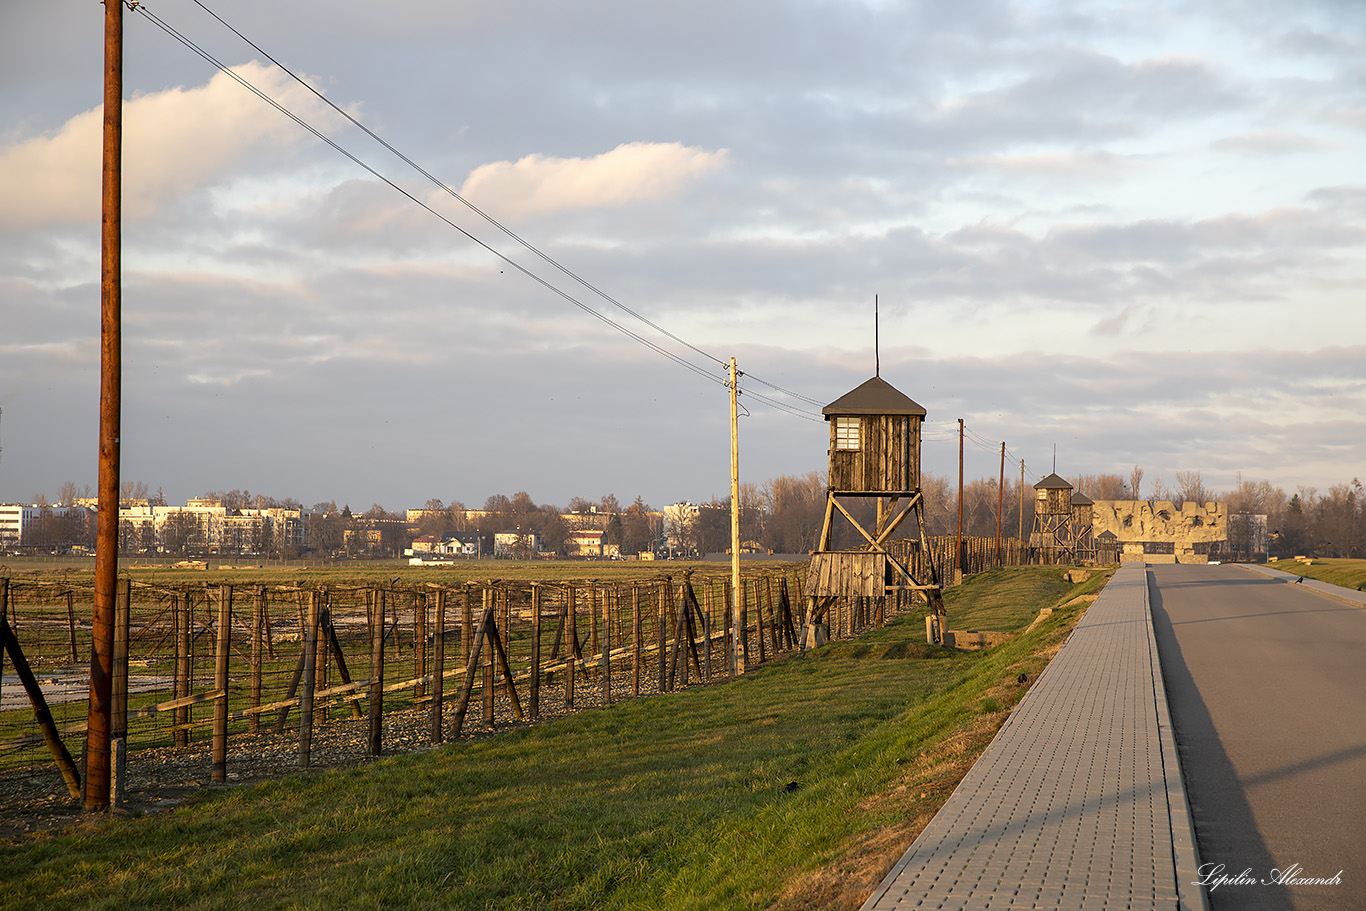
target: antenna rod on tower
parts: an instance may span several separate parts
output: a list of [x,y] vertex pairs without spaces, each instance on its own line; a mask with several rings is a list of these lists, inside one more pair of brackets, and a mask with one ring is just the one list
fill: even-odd
[[875,376],[880,378],[880,353],[879,330],[878,299],[878,295],[875,293]]

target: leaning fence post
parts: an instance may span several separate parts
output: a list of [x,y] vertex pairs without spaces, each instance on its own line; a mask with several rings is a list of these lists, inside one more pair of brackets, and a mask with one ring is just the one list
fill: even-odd
[[71,663],[74,665],[79,661],[76,638],[76,623],[74,613],[74,592],[69,589],[66,593],[67,604],[68,626],[70,654]]
[[229,657],[232,593],[232,586],[220,585],[215,660],[215,689],[219,692],[214,704],[213,737],[211,751],[211,781],[220,783],[226,781],[226,744],[227,740]]
[[79,769],[62,741],[40,688],[10,626],[5,608],[7,603],[9,580],[4,578],[0,583],[0,653],[8,652],[16,674],[27,692],[46,745],[63,776],[72,799],[79,801],[83,797]]

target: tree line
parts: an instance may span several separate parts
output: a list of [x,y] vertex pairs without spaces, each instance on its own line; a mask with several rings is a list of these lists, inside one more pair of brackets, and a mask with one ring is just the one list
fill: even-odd
[[[539,536],[545,553],[571,554],[570,535],[577,526],[601,528],[604,544],[626,555],[671,550],[687,556],[724,552],[730,548],[730,498],[713,498],[678,516],[667,529],[659,511],[638,496],[624,508],[614,493],[595,498],[573,497],[565,507],[536,503],[526,491],[488,496],[480,508],[429,498],[417,523],[409,525],[405,512],[392,512],[376,503],[360,514],[329,500],[305,509],[299,501],[236,490],[207,491],[201,499],[216,500],[229,509],[302,509],[305,514],[303,542],[261,541],[278,558],[311,554],[396,555],[417,536],[445,537],[459,532],[480,534],[491,543],[494,533],[516,529]],[[1096,500],[1163,500],[1175,503],[1220,501],[1228,507],[1231,549],[1236,556],[1255,556],[1256,524],[1249,517],[1264,516],[1269,555],[1366,556],[1366,505],[1360,480],[1331,486],[1325,493],[1306,486],[1289,493],[1267,481],[1238,481],[1230,491],[1209,489],[1198,471],[1178,471],[1170,484],[1158,476],[1146,485],[1144,469],[1136,466],[1127,474],[1079,474],[1068,479],[1074,490]],[[745,549],[775,553],[809,553],[818,543],[826,507],[826,477],[819,471],[740,485],[740,538]],[[1017,478],[981,478],[963,484],[961,526],[965,536],[984,537],[1028,535],[1034,522],[1035,489]],[[921,482],[927,534],[955,535],[960,521],[958,484],[946,476],[923,474]],[[93,545],[94,523],[51,510],[33,526],[28,543],[41,547],[69,544]],[[89,496],[89,489],[66,482],[53,502],[40,495],[33,501],[40,505],[69,506]],[[143,481],[123,483],[124,498],[166,506],[161,490],[152,495]],[[853,501],[851,511],[869,527],[877,507],[872,497]],[[834,547],[853,547],[861,542],[854,531],[837,522]],[[171,537],[185,553],[193,549],[192,530],[187,525],[182,534],[173,529]],[[919,530],[909,521],[898,530],[896,538],[917,537]]]

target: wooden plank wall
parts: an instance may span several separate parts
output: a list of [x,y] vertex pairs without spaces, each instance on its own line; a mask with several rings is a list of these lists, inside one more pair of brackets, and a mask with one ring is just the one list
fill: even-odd
[[856,450],[836,450],[832,421],[831,427],[829,484],[833,489],[845,491],[901,491],[918,489],[920,472],[919,459],[919,420],[905,415],[874,415],[860,417],[860,448]]

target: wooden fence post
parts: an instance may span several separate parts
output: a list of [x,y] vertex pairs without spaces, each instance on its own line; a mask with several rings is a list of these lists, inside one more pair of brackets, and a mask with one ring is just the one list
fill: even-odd
[[464,583],[461,589],[461,659],[462,665],[468,665],[474,632],[473,628],[472,607],[470,603],[470,583]]
[[705,659],[702,682],[709,685],[712,681],[712,645],[710,611],[704,611],[696,596],[695,590],[689,578],[686,583],[688,598],[695,612],[700,615],[705,647]]
[[413,700],[415,706],[425,698],[427,690],[423,680],[427,672],[427,635],[428,608],[426,595],[422,592],[415,592],[413,596],[414,612],[414,637],[415,645],[414,656],[415,678],[417,682],[414,687]]
[[214,714],[211,753],[211,781],[220,783],[226,781],[226,754],[228,703],[228,675],[230,652],[232,586],[225,584],[218,587],[218,610],[216,636],[214,688],[220,693],[214,701]]
[[[191,641],[190,628],[192,613],[190,588],[186,587],[180,595],[173,596],[173,608],[175,612],[176,652],[176,664],[173,689],[177,699],[182,699],[190,695],[191,661]],[[188,724],[191,708],[187,705],[173,710],[173,742],[176,747],[188,746],[189,738]]]
[[541,666],[542,610],[541,587],[539,583],[532,582],[530,588],[532,630],[529,665],[530,675],[529,706],[530,719],[534,721],[538,719],[539,713]]
[[308,769],[311,759],[311,746],[316,684],[318,637],[320,614],[320,596],[318,592],[308,592],[308,606],[303,645],[304,663],[300,709],[300,720],[298,754],[299,768]]
[[642,623],[640,593],[639,583],[632,582],[632,622],[633,676],[632,691],[634,696],[640,696],[640,688],[642,653]]
[[603,627],[601,645],[600,667],[603,698],[603,704],[609,706],[612,702],[612,689],[611,660],[610,656],[613,640],[611,625],[610,596],[605,589],[602,602]]
[[131,603],[131,580],[127,578],[117,579],[114,609],[114,636],[112,660],[110,739],[111,758],[110,807],[118,810],[123,807],[126,783],[128,656]]
[[666,689],[666,666],[667,660],[666,637],[666,606],[671,580],[667,577],[659,585],[657,600],[657,626],[656,630],[658,675],[657,692],[663,693]]
[[576,616],[577,610],[575,589],[571,583],[565,586],[566,612],[566,641],[564,651],[564,659],[566,663],[565,686],[565,703],[566,711],[573,711],[574,705],[576,674],[576,660],[579,656],[579,650],[576,626]]
[[748,631],[749,594],[750,588],[749,580],[741,580],[739,596],[740,600],[740,630],[742,650],[742,667],[747,668],[750,662],[750,647]]
[[442,744],[444,731],[442,723],[444,686],[444,653],[446,592],[445,588],[437,588],[435,595],[435,611],[432,656],[432,680],[430,713],[431,725],[431,744]]
[[591,581],[588,586],[589,599],[590,637],[590,654],[597,655],[600,651],[599,620],[599,608],[598,589],[596,581]]
[[765,663],[766,657],[765,632],[763,590],[765,586],[763,576],[753,580],[753,595],[756,617],[756,638],[758,647],[759,663]]
[[[495,726],[495,650],[490,648],[483,664],[482,697],[482,722],[491,727]],[[485,587],[483,594],[483,604],[490,621],[485,622],[484,635],[488,636],[487,624],[492,623],[496,607],[496,588],[491,584]],[[495,629],[494,636],[500,635],[496,632],[496,623],[493,623]]]
[[385,615],[383,591],[371,589],[366,592],[369,611],[371,642],[370,684],[368,712],[369,732],[369,755],[381,756],[383,736],[383,660]]
[[[263,653],[263,635],[265,622],[266,600],[266,586],[258,586],[253,604],[252,633],[250,668],[250,708],[259,709],[261,697]],[[249,732],[254,734],[259,733],[260,713],[254,711],[249,714]]]

